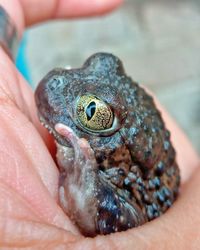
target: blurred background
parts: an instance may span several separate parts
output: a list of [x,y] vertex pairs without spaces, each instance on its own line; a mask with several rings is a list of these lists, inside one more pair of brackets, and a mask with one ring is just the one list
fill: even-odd
[[[73,67],[80,67],[88,56],[95,52],[104,51],[113,53],[122,59],[127,73],[136,81],[148,87],[157,97],[163,105],[183,129],[191,140],[198,152],[200,152],[200,0],[127,0],[121,8],[107,16],[90,19],[86,19],[65,21],[57,21],[34,27],[27,31],[22,45],[19,66],[27,78],[34,88],[42,77],[49,71],[55,67],[63,67],[70,65]],[[25,59],[28,63],[28,70],[26,67]]]

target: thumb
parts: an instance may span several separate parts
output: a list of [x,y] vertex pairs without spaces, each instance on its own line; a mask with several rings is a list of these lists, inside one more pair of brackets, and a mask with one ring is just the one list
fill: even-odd
[[69,18],[89,16],[100,15],[112,10],[118,6],[123,0],[79,0],[42,0],[44,1],[36,0],[14,0],[10,1],[6,0],[0,0],[0,4],[6,9],[10,16],[13,20],[21,36],[23,31],[24,27],[40,22],[45,21],[49,19],[62,18]]

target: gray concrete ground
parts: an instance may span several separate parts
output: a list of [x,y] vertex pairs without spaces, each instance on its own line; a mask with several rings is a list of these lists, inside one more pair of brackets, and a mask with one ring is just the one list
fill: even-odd
[[184,130],[191,140],[198,151],[200,152],[200,0],[167,0],[129,0],[117,11],[108,16],[91,19],[84,19],[76,21],[60,21],[49,23],[31,28],[27,33],[28,42],[27,55],[31,69],[31,77],[35,85],[48,71],[55,67],[62,67],[68,65],[79,67],[89,55],[95,52],[104,51],[111,52],[119,56],[124,62],[127,73],[132,76],[135,80],[143,84],[152,90],[161,102]]

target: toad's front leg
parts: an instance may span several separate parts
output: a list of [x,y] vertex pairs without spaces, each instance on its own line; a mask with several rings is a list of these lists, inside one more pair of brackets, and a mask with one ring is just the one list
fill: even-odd
[[[94,236],[97,234],[107,234],[112,232],[121,231],[143,224],[146,220],[144,216],[137,205],[130,202],[128,198],[121,195],[114,185],[111,184],[104,173],[100,170],[98,170],[94,154],[91,148],[85,139],[79,139],[70,128],[62,124],[58,124],[54,127],[58,133],[66,138],[70,143],[72,147],[71,149],[58,144],[57,158],[61,173],[59,193],[60,203],[62,207],[67,214],[77,225],[82,233],[87,236]],[[71,155],[67,155],[68,152]]]

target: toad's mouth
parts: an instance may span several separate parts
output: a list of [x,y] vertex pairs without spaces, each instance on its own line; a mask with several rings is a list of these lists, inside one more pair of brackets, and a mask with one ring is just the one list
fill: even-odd
[[68,148],[72,148],[72,145],[69,139],[65,137],[64,137],[57,131],[56,130],[54,126],[50,125],[49,124],[42,115],[39,114],[39,118],[41,125],[47,129],[49,133],[50,134],[52,135],[57,144],[62,145]]

